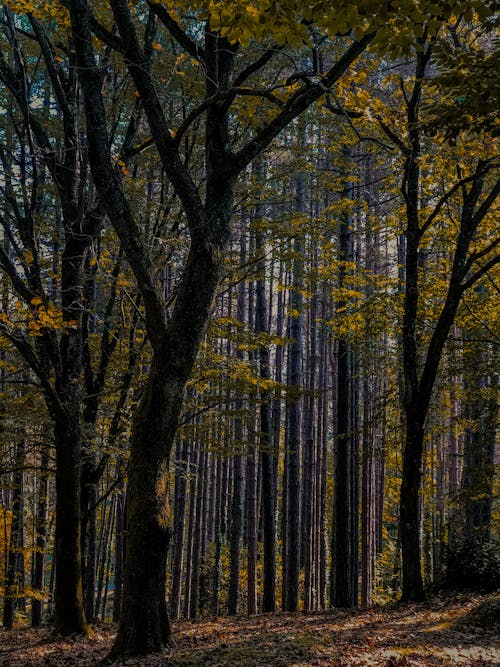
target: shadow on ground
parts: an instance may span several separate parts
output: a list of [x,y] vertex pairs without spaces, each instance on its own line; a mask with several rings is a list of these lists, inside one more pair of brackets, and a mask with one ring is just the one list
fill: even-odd
[[[174,650],[143,659],[128,659],[122,664],[152,667],[316,667],[492,667],[500,667],[500,645],[495,627],[470,624],[470,619],[478,618],[477,613],[483,605],[495,606],[497,597],[457,596],[453,598],[435,599],[424,605],[399,606],[355,612],[336,610],[311,614],[274,614],[249,618],[221,618],[214,621],[182,622],[175,626],[177,646]],[[19,629],[11,633],[0,633],[0,667],[88,667],[97,665],[110,648],[114,633],[109,626],[99,626],[91,638],[55,642],[46,632]]]

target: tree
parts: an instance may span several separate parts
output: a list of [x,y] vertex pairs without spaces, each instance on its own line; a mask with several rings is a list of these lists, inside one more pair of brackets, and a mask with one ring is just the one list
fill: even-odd
[[305,85],[292,95],[283,109],[235,153],[230,147],[230,107],[238,92],[237,87],[275,55],[275,50],[265,51],[264,55],[233,78],[237,47],[206,24],[203,48],[192,40],[160,5],[151,5],[151,9],[191,56],[202,59],[206,73],[206,99],[194,113],[206,113],[205,155],[206,159],[206,181],[204,202],[179,153],[179,129],[173,138],[126,2],[112,0],[111,5],[121,39],[117,49],[122,52],[139,95],[163,166],[183,206],[191,235],[190,248],[171,315],[168,319],[134,215],[123,194],[119,173],[113,167],[108,146],[106,116],[91,37],[93,20],[85,2],[73,0],[70,5],[71,20],[84,91],[91,169],[95,185],[118,235],[142,293],[146,314],[146,325],[153,352],[150,375],[133,425],[127,501],[127,543],[125,567],[123,607],[118,636],[111,655],[139,654],[157,650],[170,642],[170,631],[164,594],[166,557],[170,534],[167,506],[167,467],[182,404],[184,387],[191,372],[211,310],[213,297],[222,275],[224,254],[230,235],[234,183],[245,167],[268,146],[274,137],[340,77],[371,40],[371,34],[353,42],[317,84]]
[[[348,72],[347,87],[351,87],[356,73],[350,67],[370,42],[393,55],[408,54],[426,29],[432,37],[453,8],[446,2],[416,8],[407,2],[317,3],[303,7],[294,2],[250,4],[241,0],[165,4],[145,1],[133,9],[123,0],[111,0],[109,14],[83,0],[65,0],[61,6],[11,1],[9,5],[32,16],[11,30],[12,63],[2,61],[3,80],[25,117],[21,126],[34,131],[33,153],[73,168],[51,177],[67,223],[77,204],[79,214],[94,212],[98,231],[107,217],[117,233],[124,254],[136,278],[140,300],[127,296],[139,318],[144,317],[152,358],[145,369],[148,379],[139,397],[131,437],[122,620],[113,655],[142,653],[159,649],[171,639],[164,596],[170,521],[167,501],[171,451],[185,402],[184,395],[221,281],[227,270],[225,262],[234,229],[234,203],[244,192],[243,175],[285,128],[322,97],[336,117],[356,118],[332,103],[334,85]],[[80,525],[88,525],[87,556],[86,606],[92,611],[95,519],[84,508],[94,508],[99,470],[92,448],[81,456],[83,424],[99,417],[91,397],[102,389],[102,375],[87,354],[93,334],[93,262],[88,258],[98,233],[66,224],[65,233],[80,242],[78,259],[64,255],[64,304],[62,346],[50,348],[55,359],[60,352],[69,365],[64,399],[69,397],[78,439],[72,463],[85,463]],[[206,574],[199,558],[206,553],[207,523],[216,539],[214,582],[218,592],[232,468],[214,449],[193,453],[193,460],[200,462],[199,498],[189,506],[198,538],[191,543],[188,606],[196,613]],[[18,95],[26,77],[18,76],[16,38],[32,42],[43,56],[48,94],[46,118],[51,120],[53,103],[63,122],[47,141],[37,129],[38,112]],[[298,606],[298,542],[291,519],[300,495],[290,492],[284,503],[289,518],[291,566],[287,573],[291,605]],[[262,336],[259,343],[262,441],[270,434],[268,359]],[[101,603],[105,606],[115,500],[108,501],[110,513],[102,519]],[[263,449],[254,470],[255,490],[262,484],[274,501],[278,468]],[[37,314],[36,328],[49,339],[50,327],[40,325],[40,315],[46,317],[49,306],[35,289],[22,295],[28,312]],[[163,202],[165,190],[177,198],[170,209],[161,207],[158,218],[172,218],[172,231],[181,227],[181,244],[148,214],[155,201]],[[8,247],[3,264],[18,293],[27,274]],[[265,314],[265,270],[256,281],[258,328],[267,332],[270,316]],[[145,207],[135,177],[148,150],[158,156],[160,176],[154,165],[147,168]],[[310,595],[313,575],[310,519],[303,522],[305,534],[303,560],[307,565],[306,586]],[[300,486],[299,444],[290,451],[288,489]],[[47,377],[66,380],[44,349],[39,358],[51,361],[37,372],[48,392]],[[295,442],[303,441],[303,460],[309,469],[316,448],[295,428]],[[303,494],[303,509],[315,499],[314,481],[308,471]],[[70,37],[67,44],[50,42],[53,19]],[[273,508],[266,514],[266,545],[273,545]],[[356,506],[355,464],[351,466],[349,502]],[[73,127],[80,122],[81,102],[85,108],[87,131],[75,133]],[[274,445],[279,444],[280,412],[273,411]],[[172,264],[157,247],[171,244],[177,257]],[[218,385],[216,399],[231,404],[231,390],[225,391]],[[307,428],[314,428],[312,397],[307,403]],[[73,114],[65,112],[65,94],[76,100]],[[301,372],[290,348],[289,374]],[[78,588],[71,586],[67,596],[78,604]],[[327,425],[323,422],[323,456],[326,461]],[[293,243],[302,251],[306,246],[300,233]],[[16,344],[10,321],[4,321],[6,332]],[[63,475],[68,473],[64,453],[59,456]],[[353,393],[357,402],[356,374],[351,369]],[[354,529],[349,539],[353,552],[358,543]],[[213,427],[206,439],[213,442],[219,430]],[[71,546],[70,563],[81,557]],[[44,83],[37,79],[31,90],[42,90]],[[326,478],[322,471],[321,487],[325,499]],[[299,424],[296,410],[289,431]],[[206,517],[210,481],[210,520]],[[261,529],[256,520],[254,535],[258,537]],[[71,308],[79,317],[68,319]],[[356,567],[349,578],[355,585]],[[116,84],[123,86],[123,96],[117,92]],[[313,345],[304,349],[314,357]],[[74,465],[72,483],[78,485]],[[76,527],[73,501],[71,519]],[[87,155],[91,178],[87,180]],[[112,346],[103,346],[104,357]],[[31,184],[29,172],[22,178]],[[316,381],[310,373],[311,390]]]
[[[335,468],[335,489],[334,504],[332,577],[333,582],[332,601],[335,606],[342,607],[357,606],[356,594],[353,588],[353,571],[355,567],[356,552],[352,547],[357,519],[357,507],[353,506],[353,486],[358,473],[355,464],[355,426],[353,416],[353,351],[348,331],[338,339],[336,378],[337,386]],[[353,262],[353,220],[351,212],[347,209],[343,216],[339,231],[339,251],[340,267],[338,281],[338,287],[341,298],[337,307],[340,312],[348,306],[344,294],[349,291],[348,283],[349,279],[348,274]],[[347,182],[344,189],[345,203],[352,197],[352,184]],[[345,157],[350,155],[348,150]]]
[[[32,318],[30,333],[39,336],[35,347],[26,333],[20,336],[8,320],[3,322],[2,333],[12,342],[44,386],[48,408],[53,421],[58,463],[56,477],[57,496],[56,539],[57,582],[56,591],[56,627],[59,632],[86,632],[86,624],[83,608],[81,569],[80,527],[81,400],[82,344],[81,308],[84,265],[86,254],[102,218],[92,207],[82,217],[78,206],[79,166],[78,140],[75,119],[76,112],[73,83],[57,71],[45,32],[35,18],[30,21],[39,43],[63,116],[63,152],[55,151],[42,124],[32,111],[27,85],[30,77],[21,53],[13,20],[7,10],[5,17],[8,27],[9,46],[16,55],[13,67],[2,57],[0,61],[0,78],[18,108],[28,143],[17,150],[27,152],[23,165],[29,162],[33,176],[23,173],[23,181],[32,188],[30,204],[18,206],[16,190],[9,175],[6,180],[4,194],[13,212],[14,228],[9,228],[4,220],[4,230],[17,249],[17,238],[26,254],[21,273],[12,258],[2,249],[0,253],[0,263]],[[40,148],[44,164],[56,188],[61,208],[64,245],[61,255],[61,307],[58,313],[41,280],[40,259],[35,220],[43,211],[39,195],[44,177],[40,173],[36,148]],[[50,382],[49,370],[52,365],[56,378],[55,383]],[[3,163],[7,170],[6,153],[2,150]],[[55,332],[58,328],[62,332],[59,340]]]
[[[57,454],[56,475],[56,630],[63,634],[87,631],[83,603],[90,619],[93,615],[95,552],[92,543],[97,503],[96,487],[110,457],[98,454],[96,425],[104,388],[122,328],[115,326],[123,267],[122,254],[110,245],[101,256],[98,240],[104,223],[104,209],[95,201],[93,186],[88,181],[85,143],[78,127],[81,110],[76,69],[62,66],[53,46],[51,28],[32,13],[25,22],[31,33],[19,32],[14,15],[6,7],[2,12],[5,52],[0,61],[0,79],[11,109],[3,127],[0,157],[3,173],[1,195],[5,210],[0,222],[6,241],[0,250],[0,266],[10,285],[10,297],[0,325],[0,331],[30,368],[31,376],[43,389],[52,425]],[[118,416],[125,401],[132,376],[126,372],[117,405]],[[121,418],[110,419],[109,446],[119,433]],[[44,62],[45,70],[40,71],[37,63]]]
[[[404,442],[403,469],[400,497],[400,527],[403,575],[403,600],[422,600],[424,596],[420,557],[419,491],[422,473],[422,459],[426,420],[437,374],[446,341],[465,292],[478,282],[500,259],[496,251],[500,238],[494,233],[484,235],[484,225],[500,191],[500,181],[494,179],[498,168],[496,156],[480,155],[467,165],[465,174],[460,165],[457,179],[448,184],[440,196],[434,193],[434,203],[423,211],[421,190],[422,180],[423,131],[420,115],[425,78],[432,54],[432,44],[423,38],[416,56],[416,66],[411,92],[405,95],[407,140],[402,140],[381,120],[381,125],[388,137],[396,142],[404,157],[404,172],[401,188],[405,204],[406,219],[405,284],[402,332],[404,387],[405,438]],[[451,205],[455,213],[453,219],[457,229],[446,274],[443,303],[432,323],[428,323],[430,335],[425,342],[417,328],[419,316],[419,303],[422,296],[420,263],[422,259],[424,237],[431,233],[445,211],[450,212]]]
[[23,518],[23,467],[25,455],[25,443],[21,441],[16,445],[16,459],[15,461],[17,469],[14,475],[13,486],[12,516],[9,539],[5,586],[3,613],[3,626],[7,629],[12,629],[14,620],[14,616],[17,600],[21,597],[20,590],[20,573],[18,565],[19,547],[19,539]]

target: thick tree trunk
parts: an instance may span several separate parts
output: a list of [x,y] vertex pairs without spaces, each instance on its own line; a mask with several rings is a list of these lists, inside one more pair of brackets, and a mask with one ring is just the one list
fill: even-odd
[[55,602],[56,615],[55,622],[55,633],[63,635],[77,633],[86,634],[87,628],[83,605],[81,558],[80,483],[80,469],[81,433],[79,421],[79,401],[77,397],[74,403],[67,401],[65,413],[57,413],[55,421],[55,437],[57,464],[56,471],[56,536],[55,559],[56,563]]
[[[82,411],[82,358],[81,305],[84,261],[88,240],[83,241],[75,231],[67,232],[65,247],[62,256],[62,308],[64,321],[78,321],[76,329],[62,333],[60,348],[61,370],[56,380],[57,401],[47,397],[53,414],[56,457],[56,561],[55,604],[56,610],[55,631],[61,635],[86,634],[88,630],[83,603],[81,519]],[[78,229],[76,211],[71,208],[64,216],[72,221],[72,229]]]
[[[160,650],[171,643],[170,628],[165,598],[166,560],[171,531],[171,520],[168,505],[168,473],[170,452],[174,441],[183,400],[184,387],[191,372],[211,310],[212,302],[222,271],[222,250],[228,238],[227,232],[217,240],[222,248],[207,241],[192,243],[183,282],[179,287],[176,305],[170,321],[164,343],[158,344],[152,360],[150,374],[143,396],[135,414],[132,429],[126,514],[127,518],[127,536],[122,613],[119,630],[111,655],[138,655]],[[230,198],[224,201],[230,205]],[[218,215],[217,208],[212,215]]]
[[[165,597],[166,561],[171,532],[167,493],[168,481],[168,453],[174,436],[182,400],[182,386],[164,374],[157,359],[153,357],[150,377],[134,420],[131,447],[131,456],[127,494],[127,535],[122,612],[119,629],[113,653],[137,655],[158,651],[170,643],[170,628]],[[147,556],[143,551],[147,544]]]
[[402,600],[407,601],[422,601],[425,596],[421,568],[420,553],[419,510],[419,492],[422,473],[421,472],[424,434],[423,421],[421,417],[411,413],[407,414],[407,422],[406,439],[403,458],[403,472],[400,496],[400,533],[402,553],[402,569],[403,585]]

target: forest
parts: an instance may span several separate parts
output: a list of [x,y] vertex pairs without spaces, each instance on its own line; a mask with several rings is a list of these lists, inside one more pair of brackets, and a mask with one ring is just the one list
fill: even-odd
[[113,664],[176,665],[494,666],[499,664],[500,514],[497,433],[498,422],[500,107],[498,16],[493,0],[279,0],[3,0],[0,7],[0,518],[0,664],[25,666]]

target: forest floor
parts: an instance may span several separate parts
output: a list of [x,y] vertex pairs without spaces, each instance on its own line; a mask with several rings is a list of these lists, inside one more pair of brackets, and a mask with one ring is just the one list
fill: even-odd
[[[176,649],[142,659],[128,659],[122,664],[139,666],[204,667],[312,667],[316,666],[333,667],[500,667],[500,596],[459,595],[433,599],[422,605],[394,605],[363,611],[330,610],[325,612],[288,614],[280,613],[253,617],[229,618],[175,623]],[[94,626],[92,636],[87,639],[59,640],[52,638],[47,629],[35,630],[20,627],[10,632],[0,631],[0,667],[88,667],[98,664],[108,651],[113,640],[115,627],[103,624]]]

